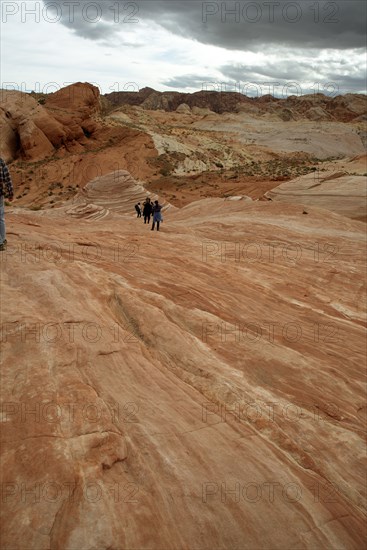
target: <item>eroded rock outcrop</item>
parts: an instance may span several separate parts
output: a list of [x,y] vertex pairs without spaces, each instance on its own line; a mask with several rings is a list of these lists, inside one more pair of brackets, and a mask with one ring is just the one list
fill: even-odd
[[47,96],[44,105],[39,104],[35,98],[22,92],[1,90],[0,102],[2,142],[2,150],[7,161],[12,160],[20,155],[26,160],[41,160],[48,157],[53,152],[63,146],[67,148],[76,142],[85,143],[87,137],[91,137],[100,126],[91,118],[100,111],[99,92],[97,88],[89,84],[76,83]]

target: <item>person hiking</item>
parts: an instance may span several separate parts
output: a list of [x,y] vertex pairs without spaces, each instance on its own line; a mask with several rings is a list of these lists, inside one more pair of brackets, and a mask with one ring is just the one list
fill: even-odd
[[0,157],[0,251],[4,251],[7,243],[6,234],[5,220],[4,205],[4,198],[6,197],[9,201],[13,201],[13,186],[11,178],[8,169],[4,160]]
[[143,212],[144,220],[144,224],[148,223],[149,225],[150,221],[150,218],[152,214],[152,205],[149,197],[148,197],[145,202],[143,206]]
[[159,204],[158,200],[155,200],[153,207],[153,222],[151,230],[154,231],[155,223],[157,223],[157,231],[159,231],[160,222],[164,220],[163,219],[161,213],[162,206]]
[[140,218],[142,215],[141,211],[140,202],[139,202],[135,205],[135,209],[137,213],[137,218]]

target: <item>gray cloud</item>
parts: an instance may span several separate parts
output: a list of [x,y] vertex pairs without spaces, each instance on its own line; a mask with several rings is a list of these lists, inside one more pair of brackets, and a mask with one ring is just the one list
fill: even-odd
[[[286,0],[224,1],[211,2],[198,0],[78,0],[74,3],[66,0],[43,0],[45,6],[59,5],[60,23],[79,36],[113,48],[129,45],[135,48],[146,45],[144,41],[144,31],[146,25],[159,26],[179,36],[205,44],[243,52],[244,63],[230,64],[210,68],[207,72],[215,70],[222,74],[221,82],[206,74],[198,57],[197,62],[199,74],[178,75],[162,82],[164,86],[176,89],[223,89],[237,91],[248,82],[262,85],[263,93],[272,93],[271,85],[275,82],[281,87],[273,92],[277,95],[288,82],[298,82],[303,93],[312,93],[311,82],[320,83],[320,91],[331,94],[336,91],[366,91],[365,72],[366,64],[361,62],[366,43],[365,23],[367,3],[362,0],[306,0],[290,1]],[[172,49],[172,44],[159,42],[160,50],[154,58],[172,65],[180,65],[185,56],[185,50]],[[264,62],[249,63],[248,51],[263,54]],[[247,89],[247,95],[257,95],[256,89]],[[138,37],[139,44],[134,44],[134,40],[129,40],[130,36]],[[276,62],[266,60],[268,55],[273,59],[276,54]]]
[[[97,41],[107,32],[112,35],[140,21],[152,21],[175,34],[228,49],[249,50],[258,51],[264,45],[299,46],[306,48],[332,48],[336,49],[363,48],[366,44],[365,22],[366,18],[366,2],[359,0],[340,0],[336,1],[322,0],[305,0],[294,2],[285,0],[231,1],[208,2],[199,0],[138,0],[131,2],[111,0],[102,0],[95,2],[87,0],[79,0],[73,10],[65,7],[68,3],[63,0],[53,0],[52,4],[59,4],[62,15],[61,22],[79,35]],[[96,4],[99,9],[93,8],[92,4]],[[105,21],[112,23],[106,27]],[[43,0],[46,5],[50,0]]]
[[305,0],[294,2],[283,0],[274,1],[236,2],[166,1],[140,2],[142,18],[149,17],[174,33],[190,37],[207,44],[212,44],[230,49],[249,49],[256,50],[264,44],[274,44],[315,48],[331,48],[342,49],[360,47],[365,47],[366,42],[365,33],[366,9],[365,2],[358,0],[321,1]]
[[209,76],[195,75],[183,75],[181,76],[177,76],[170,79],[162,82],[162,84],[170,88],[189,89],[194,89],[198,91],[205,89],[205,83],[214,82],[216,79]]
[[226,65],[217,68],[221,72],[222,78],[191,74],[174,77],[162,83],[171,88],[201,90],[232,91],[255,97],[270,94],[280,97],[291,95],[311,94],[319,92],[331,97],[347,92],[366,93],[366,78],[364,72],[364,68],[345,63],[339,59],[320,64],[316,58],[311,64],[306,61],[299,61],[303,53],[294,51],[293,57],[281,60],[275,65],[269,61],[261,65],[240,64]]
[[252,79],[265,79],[294,81],[309,78],[310,72],[310,64],[295,58],[291,60],[279,60],[275,66],[273,63],[268,62],[261,66],[259,65],[249,65],[243,64],[231,65],[227,65],[220,67],[220,70],[224,76],[235,81],[248,81],[249,76],[250,74]]
[[363,75],[359,76],[344,75],[342,76],[335,74],[329,74],[328,77],[330,82],[339,82],[340,84],[339,89],[340,93],[344,94],[348,92],[353,93],[362,93],[366,94],[366,79]]

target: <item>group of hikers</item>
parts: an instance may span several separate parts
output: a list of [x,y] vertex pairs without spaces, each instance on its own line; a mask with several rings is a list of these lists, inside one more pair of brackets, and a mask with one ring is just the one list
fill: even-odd
[[[11,202],[13,199],[13,187],[10,175],[6,164],[2,158],[0,158],[0,251],[5,250],[7,242],[6,235],[4,209],[4,199],[6,198]],[[153,215],[152,232],[156,227],[159,232],[160,224],[163,220],[161,212],[162,208],[157,199],[153,203],[148,196],[141,207],[140,202],[135,205],[135,209],[137,213],[138,218],[144,217],[144,224],[149,224]]]
[[144,217],[144,224],[149,224],[150,222],[151,216],[153,216],[153,221],[151,230],[154,231],[156,224],[157,226],[157,231],[159,231],[160,224],[163,220],[161,212],[162,207],[156,199],[153,204],[148,196],[143,204],[142,208],[140,201],[135,205],[135,209],[137,213],[137,218]]

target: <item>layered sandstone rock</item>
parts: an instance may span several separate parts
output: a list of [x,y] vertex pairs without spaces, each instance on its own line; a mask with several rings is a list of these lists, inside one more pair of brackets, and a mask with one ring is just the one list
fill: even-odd
[[100,111],[99,92],[97,88],[89,84],[78,83],[64,88],[57,92],[48,96],[43,105],[39,104],[35,98],[22,92],[1,90],[0,101],[2,148],[8,161],[20,156],[27,160],[35,161],[44,159],[61,147],[72,147],[75,142],[86,143],[86,137],[91,137],[100,126],[91,118]]
[[1,137],[0,144],[0,155],[7,163],[17,156],[16,155],[18,146],[18,136],[16,132],[11,123],[11,115],[8,111],[1,107],[0,108],[0,133]]
[[271,200],[315,206],[330,210],[351,218],[355,219],[366,220],[367,190],[367,178],[362,175],[347,175],[344,171],[336,172],[320,172],[318,171],[312,174],[298,178],[299,179],[283,183],[265,194]]
[[[47,549],[278,548],[362,548],[365,534],[365,450],[363,435],[366,408],[363,382],[365,354],[365,225],[324,209],[294,204],[215,199],[195,202],[180,210],[168,209],[160,232],[153,232],[136,217],[132,206],[142,190],[125,172],[119,174],[118,182],[107,178],[92,181],[78,198],[59,209],[33,212],[17,208],[7,210],[8,248],[1,256],[2,398],[2,547]],[[104,218],[75,217],[76,208],[83,207],[83,192],[86,203],[104,210]]]
[[22,150],[24,151],[24,155],[26,159],[42,159],[49,156],[55,150],[51,142],[42,131],[32,120],[23,120],[19,122],[18,131],[19,138]]
[[90,181],[75,197],[72,202],[72,206],[66,210],[67,214],[77,218],[100,219],[108,216],[112,213],[123,213],[134,212],[134,205],[139,202],[143,204],[145,199],[149,197],[151,201],[160,200],[163,207],[162,211],[164,212],[169,208],[176,209],[166,201],[159,199],[157,194],[148,192],[142,184],[133,179],[129,172],[123,170],[119,170],[101,177],[98,177]]
[[[284,181],[309,172],[316,160],[327,161],[333,158],[353,157],[365,153],[366,133],[362,122],[366,112],[366,100],[364,96],[350,94],[333,98],[318,94],[279,100],[269,95],[252,99],[240,94],[226,92],[202,91],[195,94],[181,94],[177,92],[157,92],[148,87],[136,92],[116,93],[102,100],[96,87],[87,83],[77,83],[49,95],[26,94],[3,90],[0,103],[1,154],[9,162],[13,162],[12,173],[17,191],[15,199],[19,205],[57,205],[74,194],[90,180],[116,170],[128,170],[135,177],[151,183],[158,180],[159,187],[171,189],[170,200],[179,206],[199,197],[249,194],[255,199],[273,187],[272,181]],[[189,188],[187,194],[183,188],[186,183]],[[201,182],[190,179],[201,177]],[[231,186],[232,177],[236,184]]]
[[0,120],[2,137],[1,141],[2,145],[2,150],[6,150],[6,156],[8,161],[12,160],[21,154],[26,160],[39,160],[48,156],[55,149],[51,141],[55,141],[55,125],[58,134],[63,132],[62,126],[52,119],[44,108],[30,95],[15,91],[6,91],[2,90],[0,98],[0,109],[3,115]]

